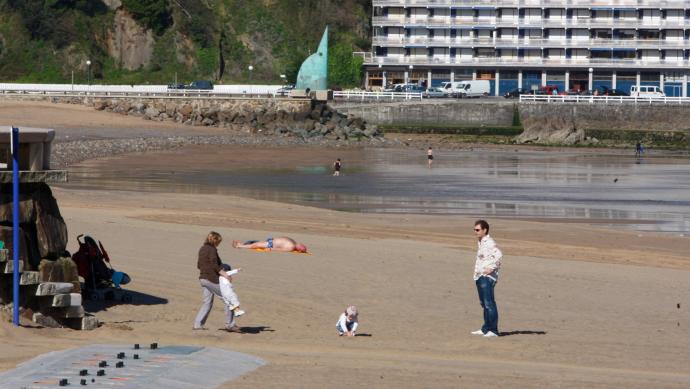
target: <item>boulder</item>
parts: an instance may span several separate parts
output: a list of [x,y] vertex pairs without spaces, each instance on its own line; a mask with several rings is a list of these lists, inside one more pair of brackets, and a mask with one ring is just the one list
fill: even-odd
[[183,116],[188,117],[191,115],[194,110],[193,107],[189,104],[184,104],[179,110],[179,111]]
[[160,111],[156,108],[151,106],[145,109],[144,114],[145,118],[155,118],[159,116],[160,115]]
[[518,135],[514,140],[518,143],[558,144],[571,145],[584,141],[585,135],[584,130],[576,128],[574,118],[570,117],[556,116],[540,116],[531,118],[523,118],[523,124],[524,130],[522,134]]

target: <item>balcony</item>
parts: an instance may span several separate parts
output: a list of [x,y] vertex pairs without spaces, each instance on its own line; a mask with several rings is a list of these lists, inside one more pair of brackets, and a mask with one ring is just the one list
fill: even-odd
[[[520,8],[591,8],[602,7],[602,5],[590,0],[373,0],[372,2],[374,7],[451,7],[459,8],[486,7],[494,7],[501,8],[505,7]],[[612,8],[675,8],[682,9],[686,7],[687,2],[682,0],[608,0],[605,5]]]
[[628,40],[620,39],[565,39],[559,38],[555,39],[533,38],[506,39],[498,38],[473,38],[469,39],[455,38],[403,37],[405,38],[373,37],[372,42],[373,46],[390,47],[433,47],[466,48],[484,47],[491,48],[568,48],[582,48],[619,49],[684,50],[690,49],[690,40],[682,40],[632,39]]
[[565,67],[578,68],[627,68],[631,69],[652,68],[671,68],[676,69],[690,66],[690,61],[683,59],[666,60],[660,59],[587,59],[561,58],[555,59],[532,57],[523,57],[503,58],[499,57],[449,58],[439,58],[415,56],[393,57],[386,57],[366,56],[365,65],[374,66],[380,65],[384,66],[397,66],[418,65],[434,67],[461,66],[504,67],[540,67],[561,68]]
[[616,19],[610,18],[606,19],[586,18],[556,19],[504,18],[474,18],[428,17],[406,18],[384,17],[373,17],[372,21],[373,27],[412,27],[435,28],[442,27],[458,29],[465,29],[480,26],[490,26],[496,28],[613,28],[631,28],[663,29],[676,28],[681,29],[690,28],[690,19],[671,19],[655,20],[650,18],[644,19]]

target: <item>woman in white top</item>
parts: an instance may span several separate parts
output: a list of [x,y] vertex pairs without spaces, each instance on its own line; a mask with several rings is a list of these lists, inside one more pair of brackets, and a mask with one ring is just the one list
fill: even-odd
[[338,321],[336,324],[336,328],[340,336],[344,335],[351,336],[355,336],[356,331],[358,327],[358,314],[357,307],[353,305],[349,305],[346,309],[340,316]]

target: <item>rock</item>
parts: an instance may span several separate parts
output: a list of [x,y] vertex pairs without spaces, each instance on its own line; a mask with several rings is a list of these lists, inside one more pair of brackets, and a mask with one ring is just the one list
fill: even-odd
[[40,273],[37,271],[25,271],[27,272],[23,272],[20,276],[20,285],[35,285],[40,284]]
[[144,112],[144,116],[147,118],[154,118],[159,116],[160,115],[160,111],[154,107],[147,107]]
[[61,294],[71,293],[73,289],[73,283],[55,282],[45,282],[38,285],[35,296],[52,296],[56,295]]
[[572,145],[584,141],[585,137],[584,130],[575,128],[575,122],[572,117],[548,116],[541,116],[537,117],[532,117],[523,119],[524,132],[515,138],[516,142],[521,143],[558,144]]
[[79,293],[71,293],[67,294],[60,294],[52,296],[51,307],[59,307],[82,306],[82,295]]
[[94,108],[99,111],[105,110],[109,105],[107,101],[101,100],[98,100],[94,101]]
[[180,108],[178,112],[182,114],[183,116],[188,117],[191,115],[194,110],[192,106],[189,104],[185,104]]
[[201,121],[201,123],[202,125],[207,126],[211,126],[216,122],[210,118],[206,118]]
[[[10,258],[8,258],[8,262],[12,262],[13,250],[13,231],[12,227],[0,226],[0,238],[5,244],[5,246],[8,250]],[[24,265],[27,270],[31,268],[26,264],[31,263],[30,258],[31,253],[28,252],[26,237],[24,230],[20,226],[20,242],[19,259]]]

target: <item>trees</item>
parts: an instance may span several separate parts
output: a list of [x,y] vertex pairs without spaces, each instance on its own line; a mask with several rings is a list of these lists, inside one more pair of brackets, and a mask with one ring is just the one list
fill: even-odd
[[172,19],[171,12],[169,8],[169,2],[166,0],[122,0],[123,7],[131,13],[133,17],[143,25],[152,30],[158,35],[161,35],[165,30],[167,28],[172,25]]
[[361,86],[363,58],[354,56],[353,55],[352,45],[345,41],[340,41],[333,44],[329,49],[329,86],[334,86],[346,88]]

